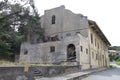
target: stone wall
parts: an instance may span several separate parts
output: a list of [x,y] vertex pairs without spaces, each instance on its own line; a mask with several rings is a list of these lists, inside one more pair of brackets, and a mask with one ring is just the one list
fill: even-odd
[[[36,44],[32,44],[25,42],[27,43],[22,43],[21,47],[20,56],[20,63],[37,63],[41,64],[40,63],[44,64],[45,62],[45,64],[48,63],[46,64],[51,63],[58,63],[67,61],[67,48],[69,44],[71,44],[75,45],[77,58],[76,57],[76,61],[80,62],[79,61],[79,55],[80,57],[79,53],[80,54],[79,50],[80,48],[79,49],[81,42],[80,44],[80,40],[83,38],[79,38],[81,37],[77,35],[75,36],[65,38],[63,41],[57,41],[42,43]],[[55,47],[55,52],[50,52],[50,47],[53,46]],[[27,54],[25,54],[25,53],[27,49]]]
[[[65,51],[62,53],[63,49],[62,44],[59,40],[58,42],[53,42],[43,43],[37,44],[23,43],[21,46],[20,61],[20,62],[25,63],[44,63],[42,64],[46,63],[44,64],[49,63],[54,63],[64,61],[66,60]],[[51,46],[55,46],[55,52],[50,52],[50,48]],[[29,53],[25,54],[25,50],[29,51],[27,52]]]
[[[40,19],[41,23],[41,26],[45,28],[45,35],[46,37],[55,36],[57,35],[59,38],[59,40],[63,39],[67,37],[67,36],[65,35],[70,34],[70,36],[72,36],[76,34],[76,32],[80,32],[83,36],[87,37],[88,35],[88,29],[87,31],[88,27],[88,24],[87,17],[86,17],[81,14],[76,14],[69,10],[65,9],[65,7],[63,6],[61,6],[59,7],[47,10],[45,10],[45,14],[42,16],[41,17],[41,21]],[[54,14],[55,16],[55,24],[53,24],[51,23],[52,17]]]
[[[70,72],[75,71],[79,71],[80,70],[78,66],[48,66],[44,67],[46,66],[42,66],[40,67],[29,67],[29,71],[28,72],[24,72],[24,67],[0,67],[0,80],[36,80],[33,78],[38,77],[42,77],[45,76],[43,77],[50,76],[54,76],[63,74],[67,72],[67,73]],[[23,78],[25,79],[20,79]]]
[[[45,64],[61,64],[65,62],[67,62],[67,49],[69,44],[73,44],[75,47],[76,55],[76,59],[77,65],[83,65],[85,66],[81,68],[84,69],[88,69],[90,68],[89,65],[90,64],[89,59],[89,53],[90,52],[86,53],[86,49],[88,49],[88,39],[79,34],[77,34],[74,36],[66,37],[63,41],[59,41],[51,42],[36,44],[24,43],[21,45],[20,62],[21,63],[30,63]],[[50,46],[55,46],[55,52],[50,52]],[[24,50],[28,49],[26,50],[28,50],[28,54],[24,54]],[[83,49],[82,53],[81,50],[80,46],[84,47],[83,48]],[[68,65],[67,63],[66,65]]]

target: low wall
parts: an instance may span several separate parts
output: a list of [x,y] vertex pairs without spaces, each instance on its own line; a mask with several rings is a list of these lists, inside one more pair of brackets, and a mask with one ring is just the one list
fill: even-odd
[[38,66],[40,67],[36,66],[34,67],[29,67],[28,72],[24,72],[25,68],[23,67],[0,67],[0,80],[34,80],[34,77],[41,77],[45,76],[43,77],[50,76],[48,77],[53,76],[54,76],[62,74],[67,72],[67,73],[72,71],[76,71],[80,70],[79,67],[80,66]]

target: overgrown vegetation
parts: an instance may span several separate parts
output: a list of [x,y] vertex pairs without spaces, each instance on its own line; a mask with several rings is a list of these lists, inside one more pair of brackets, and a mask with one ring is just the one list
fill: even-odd
[[[39,14],[38,14],[34,5],[33,0],[4,0],[5,1],[0,1],[0,59],[2,59],[14,61],[14,56],[17,54],[19,54],[20,46],[21,42],[24,41],[28,41],[32,38],[30,36],[33,34],[37,34],[40,39],[42,39],[43,33],[43,29],[41,28],[39,20],[40,20]],[[20,4],[21,2],[21,1],[25,4]],[[13,3],[14,1],[14,5]]]
[[120,55],[117,55],[109,54],[110,61],[115,61],[113,60],[117,61],[120,61]]
[[108,67],[106,68],[110,69],[116,67],[111,65]]
[[109,50],[116,50],[120,51],[120,46],[113,46],[109,47]]
[[116,64],[119,65],[120,65],[120,61],[116,61]]
[[[118,54],[119,55],[115,54],[109,54],[110,61],[116,61],[116,64],[119,65],[120,65],[120,55]],[[120,51],[120,46],[113,46],[109,47],[109,50],[115,50]]]

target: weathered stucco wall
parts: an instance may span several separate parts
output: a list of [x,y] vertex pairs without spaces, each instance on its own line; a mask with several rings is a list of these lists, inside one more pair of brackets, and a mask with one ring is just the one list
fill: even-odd
[[32,67],[29,67],[28,72],[26,72],[24,71],[24,67],[0,67],[0,80],[35,80],[35,77],[43,77],[50,76],[48,77],[59,75],[66,73],[75,71],[79,71],[79,69],[80,71],[79,66],[36,66]]
[[88,30],[87,32],[88,26],[87,18],[81,14],[76,14],[72,12],[71,11],[66,9],[64,12],[63,26],[63,32],[69,32],[67,31],[72,32],[70,31],[80,32],[82,36],[83,35],[85,37],[89,36],[88,35]]
[[[87,32],[88,26],[87,18],[84,16],[80,14],[75,14],[69,10],[65,9],[65,7],[63,6],[62,6],[48,10],[45,10],[45,14],[41,17],[41,26],[45,28],[45,33],[46,37],[49,36],[59,35],[58,36],[61,41],[61,37],[63,39],[65,38],[67,34],[74,35],[77,33],[75,32],[80,32],[83,36],[87,37],[88,35],[88,30]],[[52,18],[53,14],[55,17],[55,24],[50,23],[52,22]]]
[[[63,20],[63,13],[65,9],[65,7],[63,6],[55,8],[54,9],[46,10],[45,9],[44,20],[42,22],[45,29],[46,36],[47,35],[51,35],[57,33],[62,32]],[[52,24],[52,16],[55,15],[55,24]]]
[[[90,55],[91,59],[90,57],[91,61],[90,59],[91,63],[91,66],[94,68],[102,67],[110,65],[109,64],[108,51],[108,47],[105,42],[101,39],[97,33],[90,27],[89,30],[89,41],[90,49],[90,53],[91,57]],[[93,43],[91,43],[91,33],[93,37]]]
[[[41,17],[40,23],[41,21],[41,25],[45,30],[45,36],[46,42],[44,43],[32,44],[25,42],[27,43],[22,43],[21,48],[20,58],[20,62],[35,63],[58,63],[65,62],[67,61],[68,45],[71,44],[75,46],[76,58],[77,65],[83,66],[82,67],[82,69],[95,68],[102,67],[108,65],[109,65],[109,63],[107,51],[107,46],[105,42],[101,39],[94,29],[91,29],[91,27],[89,23],[89,21],[86,16],[84,16],[81,14],[76,14],[67,9],[66,10],[64,6],[62,6],[48,10],[45,10],[45,14]],[[49,40],[49,38],[54,38],[54,37],[59,39],[55,40]],[[52,17],[55,16],[54,18],[55,20],[53,25],[52,23]],[[93,36],[93,43],[91,43],[91,33]],[[52,46],[53,49],[54,47],[54,51],[52,52],[50,51]],[[102,34],[104,33],[99,33]]]
[[[57,41],[59,42],[51,42],[38,44],[34,44],[24,43],[21,45],[20,62],[36,63],[53,63],[63,61],[65,61],[66,57],[65,55],[65,51],[63,52],[63,48],[61,42],[62,41]],[[55,52],[50,52],[50,48],[51,46],[55,46]],[[28,52],[28,54],[24,54],[25,52],[26,49]],[[61,53],[62,51],[63,53]]]
[[[63,64],[61,63],[67,62],[67,49],[69,44],[71,44],[75,45],[76,57],[77,66],[78,65],[82,65],[83,70],[84,69],[88,69],[89,67],[89,55],[90,54],[86,53],[86,49],[88,49],[88,44],[87,46],[88,39],[83,37],[82,35],[78,34],[75,35],[77,36],[71,36],[66,38],[62,41],[51,42],[36,44],[23,43],[21,46],[20,61],[22,63],[37,63],[41,64],[39,63],[43,64],[45,63],[49,64],[47,63],[51,64],[58,63],[56,64],[60,63]],[[55,46],[55,52],[50,52],[50,48],[51,46]],[[81,52],[81,47],[80,49],[81,45],[83,48],[83,52]],[[29,52],[26,54],[24,54],[25,52],[26,49]],[[64,65],[68,65],[70,64],[66,64]]]

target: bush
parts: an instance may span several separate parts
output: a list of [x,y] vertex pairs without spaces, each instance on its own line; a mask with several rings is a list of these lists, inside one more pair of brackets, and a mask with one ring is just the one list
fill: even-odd
[[107,68],[109,69],[114,68],[116,67],[112,65],[109,65]]
[[120,65],[120,61],[116,61],[116,64],[119,65]]
[[117,62],[120,58],[120,55],[115,55],[115,58],[114,58]]
[[109,54],[110,61],[115,61],[113,60],[117,61],[120,61],[120,55],[115,55]]
[[115,60],[117,56],[112,54],[109,54],[110,61],[114,61]]
[[117,59],[116,61],[120,61],[120,57],[118,58]]
[[112,64],[111,66],[110,64],[109,68],[113,68]]

